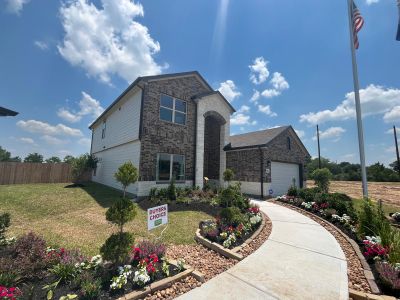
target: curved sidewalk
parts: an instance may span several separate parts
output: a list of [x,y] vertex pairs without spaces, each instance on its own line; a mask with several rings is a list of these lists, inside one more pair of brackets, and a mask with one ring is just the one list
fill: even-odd
[[271,220],[273,225],[270,237],[259,249],[227,271],[215,277],[199,287],[183,295],[178,299],[307,299],[348,299],[347,263],[343,252],[334,237],[320,225],[304,215],[279,205],[268,202],[255,201]]

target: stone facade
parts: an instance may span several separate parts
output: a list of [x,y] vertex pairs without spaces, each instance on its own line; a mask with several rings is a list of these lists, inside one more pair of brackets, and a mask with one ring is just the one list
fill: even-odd
[[[298,140],[298,138],[292,128],[289,128],[274,139],[266,146],[261,148],[261,152],[259,148],[235,150],[227,151],[226,158],[226,167],[232,169],[235,174],[235,180],[250,182],[260,182],[261,176],[261,160],[263,157],[263,166],[265,170],[269,168],[269,172],[263,172],[263,182],[271,182],[271,166],[270,162],[273,161],[299,164],[301,172],[300,177],[305,181],[304,172],[304,165],[309,155],[303,148]],[[291,148],[289,151],[287,144],[287,138],[290,138]]]
[[[193,180],[194,176],[195,168],[194,164],[195,160],[196,126],[196,103],[191,98],[195,95],[210,91],[197,78],[193,76],[187,77],[180,77],[150,81],[144,84],[143,94],[142,123],[140,135],[141,137],[141,151],[139,172],[140,176],[140,181],[156,181],[156,175],[157,153],[181,154],[185,156],[185,174],[186,180]],[[186,101],[187,106],[186,125],[181,125],[161,120],[159,116],[160,101],[161,94],[165,94]]]

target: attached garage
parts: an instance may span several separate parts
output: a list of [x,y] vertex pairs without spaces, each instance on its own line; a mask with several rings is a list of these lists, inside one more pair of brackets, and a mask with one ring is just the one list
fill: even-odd
[[302,187],[305,185],[304,170],[304,165],[306,161],[310,156],[307,150],[294,130],[291,126],[285,126],[233,136],[230,137],[230,142],[224,149],[226,152],[226,166],[234,171],[235,175],[235,180],[241,183],[243,193],[258,197],[277,196],[284,194],[293,183],[298,187]]

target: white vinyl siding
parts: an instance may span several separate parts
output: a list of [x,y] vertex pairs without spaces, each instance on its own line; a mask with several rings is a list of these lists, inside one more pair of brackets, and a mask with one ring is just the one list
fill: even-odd
[[276,162],[271,162],[271,187],[274,196],[277,196],[285,194],[293,183],[293,179],[294,179],[296,186],[299,187],[299,164],[286,163]]
[[[139,168],[140,154],[140,141],[137,140],[132,142],[96,153],[96,157],[100,160],[97,165],[96,176],[92,175],[92,180],[99,183],[119,189],[122,189],[122,185],[115,180],[114,175],[120,165],[126,162],[130,161],[134,164],[136,168]],[[137,187],[137,182],[136,184],[128,186],[127,191],[134,194],[138,194]]]
[[[100,120],[94,125],[93,132],[93,138],[92,153],[96,154],[97,152],[130,142],[138,139],[139,136],[141,101],[141,96],[142,92],[141,89],[133,89],[118,103]],[[104,131],[104,138],[102,138],[102,134]],[[106,124],[102,123],[106,120]]]

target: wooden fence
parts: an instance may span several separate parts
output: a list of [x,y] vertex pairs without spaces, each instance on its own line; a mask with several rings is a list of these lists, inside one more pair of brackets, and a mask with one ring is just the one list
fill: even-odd
[[[8,162],[0,162],[0,185],[18,184],[41,183],[59,183],[70,182],[72,181],[71,168],[70,164],[64,163],[30,163]],[[83,181],[89,181],[91,176],[90,172],[88,172],[80,179]]]

